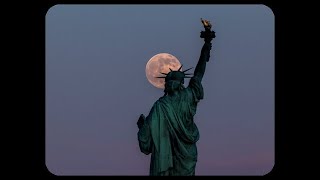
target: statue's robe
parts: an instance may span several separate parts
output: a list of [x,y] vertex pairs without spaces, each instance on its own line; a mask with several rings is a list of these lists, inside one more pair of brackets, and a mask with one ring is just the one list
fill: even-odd
[[165,96],[158,99],[154,104],[142,127],[139,129],[138,138],[140,150],[145,154],[151,154],[150,175],[154,176],[169,175],[195,175],[195,170],[197,159],[197,150],[196,143],[199,138],[199,132],[197,127],[193,120],[199,100],[203,99],[203,88],[200,81],[195,77],[190,79],[188,87],[183,89],[173,96]]

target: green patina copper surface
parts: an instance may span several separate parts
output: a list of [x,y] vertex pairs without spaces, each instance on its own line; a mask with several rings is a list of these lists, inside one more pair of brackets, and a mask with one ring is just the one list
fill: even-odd
[[146,155],[151,154],[150,171],[150,175],[155,176],[190,176],[195,175],[195,169],[198,155],[197,150],[196,143],[199,139],[199,132],[194,120],[194,119],[199,101],[204,98],[204,91],[201,82],[205,72],[206,64],[209,60],[210,56],[211,44],[212,39],[215,38],[215,32],[211,30],[211,24],[207,22],[204,23],[205,31],[202,31],[200,37],[205,41],[201,51],[200,57],[196,67],[187,87],[184,87],[183,83],[184,75],[179,71],[173,71],[167,74],[166,75],[165,95],[157,100],[152,107],[147,117],[145,117],[142,113],[137,123],[139,128],[138,135],[138,139],[140,150]]

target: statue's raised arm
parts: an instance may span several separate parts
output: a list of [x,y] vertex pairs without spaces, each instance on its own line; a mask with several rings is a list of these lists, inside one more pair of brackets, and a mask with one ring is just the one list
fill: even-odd
[[205,29],[205,31],[201,31],[201,33],[200,37],[204,39],[205,42],[201,50],[200,58],[194,71],[194,78],[198,79],[201,83],[201,81],[205,72],[206,66],[206,62],[208,62],[210,57],[210,51],[212,46],[211,42],[214,37],[215,39],[215,32],[211,30],[212,25],[211,25],[210,21],[206,20],[205,20],[201,18],[201,21]]

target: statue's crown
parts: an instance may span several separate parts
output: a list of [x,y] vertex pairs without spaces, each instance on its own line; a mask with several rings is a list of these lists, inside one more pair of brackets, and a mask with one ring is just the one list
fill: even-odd
[[170,80],[175,80],[184,82],[184,78],[191,78],[191,77],[187,75],[191,75],[193,74],[185,73],[185,72],[193,68],[186,69],[188,70],[180,71],[183,65],[181,65],[181,67],[176,71],[174,71],[170,68],[169,67],[170,71],[169,73],[162,73],[162,72],[160,73],[166,76],[160,77],[155,77],[158,78],[165,78],[165,82],[169,81]]

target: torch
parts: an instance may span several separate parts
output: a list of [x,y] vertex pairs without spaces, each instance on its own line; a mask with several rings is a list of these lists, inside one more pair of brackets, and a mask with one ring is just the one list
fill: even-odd
[[206,20],[201,18],[201,21],[205,29],[205,31],[201,31],[201,33],[200,37],[205,39],[205,41],[209,41],[210,42],[214,37],[215,39],[215,32],[211,30],[212,26],[210,22],[211,21]]

